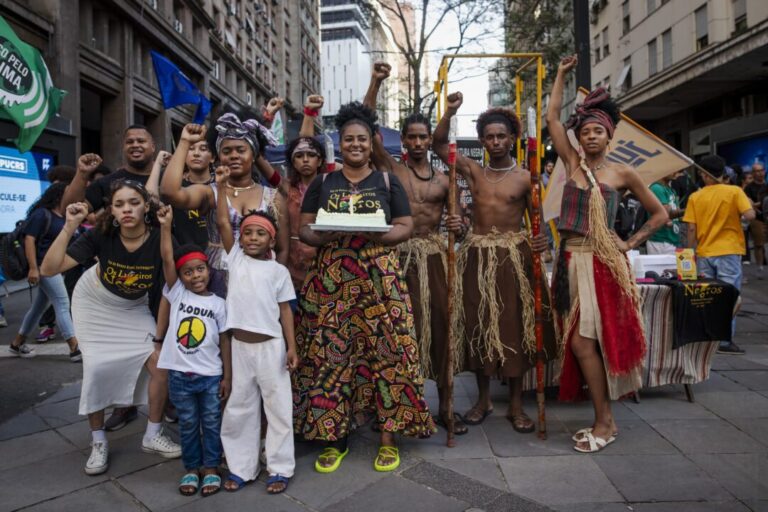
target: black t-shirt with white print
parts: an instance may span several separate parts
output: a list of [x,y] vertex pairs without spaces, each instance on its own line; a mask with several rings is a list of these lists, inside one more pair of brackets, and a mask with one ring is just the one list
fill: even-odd
[[375,171],[353,187],[341,171],[336,171],[326,175],[320,175],[315,178],[307,190],[301,208],[302,213],[316,213],[321,208],[330,213],[348,213],[350,209],[350,203],[354,203],[354,213],[375,213],[379,208],[384,211],[387,222],[391,224],[391,219],[411,215],[410,207],[406,193],[397,177],[393,174],[389,174],[390,185],[388,189],[383,172]]

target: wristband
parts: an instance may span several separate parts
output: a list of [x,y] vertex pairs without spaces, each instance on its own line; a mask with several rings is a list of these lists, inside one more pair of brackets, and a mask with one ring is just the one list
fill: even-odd
[[308,107],[304,107],[304,115],[312,117],[317,117],[320,113],[316,110],[312,109]]
[[273,172],[275,173],[269,178],[268,177],[268,182],[272,187],[276,187],[281,183],[282,179],[281,175],[277,172]]
[[268,122],[272,122],[274,119],[274,114],[269,112],[268,110],[265,110],[264,115],[263,113],[264,120]]

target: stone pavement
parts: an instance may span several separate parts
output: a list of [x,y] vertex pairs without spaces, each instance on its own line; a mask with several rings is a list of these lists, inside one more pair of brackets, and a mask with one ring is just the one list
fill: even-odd
[[[222,492],[208,499],[181,496],[175,489],[183,468],[179,460],[167,461],[140,451],[144,417],[110,435],[110,470],[104,475],[89,478],[82,470],[88,455],[90,438],[87,422],[77,415],[79,383],[68,385],[45,401],[0,425],[0,511],[23,509],[33,511],[103,510],[120,511],[200,510],[301,511],[489,511],[588,511],[605,512],[768,511],[768,282],[751,279],[744,291],[745,302],[739,319],[737,341],[748,351],[746,356],[716,356],[710,380],[694,386],[695,403],[687,402],[681,385],[642,391],[640,403],[625,401],[613,405],[620,433],[616,442],[598,455],[583,455],[572,451],[571,432],[590,424],[593,414],[588,404],[547,404],[549,440],[515,433],[504,416],[506,388],[494,381],[495,413],[465,436],[458,437],[455,449],[445,447],[444,431],[430,440],[402,440],[402,467],[393,474],[376,473],[372,468],[377,436],[367,428],[360,429],[351,439],[351,451],[338,472],[323,476],[311,469],[318,448],[306,443],[297,443],[297,471],[285,496],[267,496],[263,480],[233,494]],[[465,373],[456,379],[456,410],[465,412],[475,395],[474,379]],[[426,392],[432,406],[436,406],[436,391],[431,382]],[[536,406],[529,396],[526,407],[532,417]],[[35,359],[18,362],[33,367]]]

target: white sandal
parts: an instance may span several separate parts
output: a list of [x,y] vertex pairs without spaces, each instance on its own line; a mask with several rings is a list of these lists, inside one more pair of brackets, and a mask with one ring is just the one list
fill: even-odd
[[[576,431],[572,437],[573,442],[579,442],[583,440],[586,434],[591,432],[593,431],[593,427],[587,427]],[[618,437],[619,433],[615,432],[612,437]]]
[[595,453],[600,451],[615,441],[615,436],[612,435],[606,439],[594,436],[591,432],[587,432],[580,442],[586,441],[590,444],[588,448],[582,448],[578,446],[578,444],[573,447],[575,451],[582,453]]

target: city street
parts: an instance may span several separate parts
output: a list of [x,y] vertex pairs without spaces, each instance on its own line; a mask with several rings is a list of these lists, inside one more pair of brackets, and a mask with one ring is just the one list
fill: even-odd
[[[222,492],[209,499],[183,497],[175,489],[183,468],[179,460],[168,461],[140,452],[145,416],[109,436],[111,464],[106,475],[87,477],[82,469],[88,454],[90,438],[86,421],[77,414],[80,367],[68,361],[64,342],[35,347],[41,355],[28,361],[0,357],[0,383],[4,391],[0,429],[0,510],[100,510],[108,503],[114,511],[240,509],[256,511],[468,511],[580,511],[601,512],[642,511],[768,511],[768,280],[757,280],[754,267],[745,266],[744,304],[738,320],[737,342],[748,351],[745,356],[715,356],[710,380],[693,386],[695,403],[688,403],[681,385],[642,391],[640,403],[624,401],[613,406],[621,434],[615,443],[596,456],[574,453],[570,434],[591,422],[592,414],[589,404],[559,404],[551,399],[548,406],[549,440],[515,433],[504,416],[506,389],[494,382],[495,413],[458,440],[455,449],[445,448],[443,431],[430,440],[402,440],[402,467],[393,474],[376,473],[372,468],[377,436],[367,428],[355,433],[349,454],[338,473],[322,476],[312,469],[318,448],[305,443],[297,443],[297,472],[284,496],[268,496],[261,481],[233,494]],[[6,345],[28,301],[27,292],[17,292],[4,301],[12,327],[0,331]],[[475,395],[474,378],[464,373],[456,382],[456,407],[466,411]],[[431,405],[436,406],[436,389],[430,384],[428,394]],[[536,403],[529,395],[526,409],[533,415]]]

